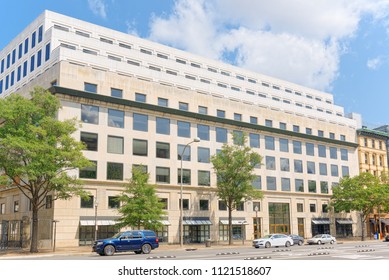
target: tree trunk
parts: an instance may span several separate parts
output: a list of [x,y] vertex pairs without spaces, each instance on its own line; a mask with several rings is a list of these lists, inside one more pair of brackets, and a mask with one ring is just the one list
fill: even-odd
[[363,215],[364,217],[363,213],[360,214],[361,220],[361,227],[362,231],[361,236],[361,241],[364,241],[364,222],[365,224],[364,220]]
[[233,238],[232,223],[232,210],[229,206],[228,211],[228,230],[229,238],[228,236],[229,240],[229,245],[232,245],[233,244],[233,240],[232,236]]
[[30,252],[33,253],[37,253],[38,251],[38,209],[33,203],[32,210],[32,226],[31,237],[31,241]]

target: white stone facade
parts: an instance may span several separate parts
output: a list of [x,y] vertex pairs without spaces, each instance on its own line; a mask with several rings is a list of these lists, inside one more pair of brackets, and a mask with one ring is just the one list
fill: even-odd
[[[74,138],[81,139],[81,133],[91,133],[98,138],[97,151],[87,150],[84,156],[96,162],[97,174],[95,179],[85,179],[85,187],[98,202],[97,213],[100,226],[108,226],[118,211],[110,208],[108,198],[120,194],[124,181],[131,177],[131,166],[141,164],[147,166],[151,183],[157,185],[158,195],[168,201],[165,234],[167,243],[178,243],[180,183],[178,179],[180,166],[178,145],[185,145],[200,133],[205,133],[205,139],[191,145],[191,161],[183,161],[183,169],[190,169],[190,183],[184,185],[183,198],[189,201],[188,210],[184,210],[184,217],[188,220],[185,233],[192,236],[192,241],[201,242],[208,238],[217,241],[225,239],[223,222],[228,212],[221,209],[215,192],[216,180],[211,164],[203,160],[203,153],[213,155],[223,144],[218,133],[227,130],[230,144],[232,131],[243,131],[252,135],[252,146],[263,158],[263,165],[254,171],[261,179],[260,187],[265,195],[258,212],[254,211],[255,202],[244,201],[242,211],[233,211],[234,218],[240,218],[236,225],[236,236],[249,240],[253,238],[256,215],[260,220],[260,235],[276,231],[296,233],[309,237],[317,231],[328,230],[334,235],[340,232],[336,219],[352,218],[352,235],[360,236],[357,218],[349,214],[333,214],[321,211],[329,202],[333,185],[345,174],[357,175],[359,171],[356,137],[357,122],[346,117],[342,107],[334,104],[332,95],[205,58],[55,13],[46,11],[0,52],[0,63],[4,64],[0,70],[0,97],[7,97],[11,92],[27,93],[36,85],[51,88],[61,99],[63,107],[58,117],[64,119],[76,117],[82,121],[83,105],[98,107],[98,120],[96,124],[84,122]],[[83,232],[96,214],[96,208],[82,208],[79,197],[66,201],[55,201],[52,209],[45,210],[49,219],[57,220],[57,246],[84,244],[79,239],[94,237],[89,228]],[[14,190],[0,193],[0,204],[6,204],[6,211],[0,215],[0,220],[29,216],[27,200]],[[107,164],[112,163],[123,164],[123,180],[107,180]],[[278,216],[269,214],[275,202],[289,209],[280,223],[276,221]],[[169,120],[169,134],[158,133],[157,118]],[[147,131],[141,131],[136,128],[137,116],[146,117]],[[134,151],[139,140],[147,145],[147,155],[143,156]],[[109,143],[113,137],[123,142],[123,148],[113,152]],[[210,173],[210,186],[199,182],[199,171]],[[190,137],[180,137],[180,125],[190,123]],[[169,147],[168,156],[158,157],[156,151],[159,144]],[[157,170],[169,171],[169,182],[162,183]],[[20,209],[16,214],[11,207],[15,200],[21,200]],[[121,90],[122,98],[111,97],[112,89]],[[89,83],[95,93],[84,92]],[[119,120],[119,127],[112,126],[111,120]],[[26,38],[29,38],[28,49],[24,54]],[[35,46],[30,45],[35,31]],[[239,221],[246,221],[244,226],[238,225]],[[303,183],[302,190],[295,185]],[[316,181],[316,191],[312,186]],[[19,58],[19,47],[22,51]]]

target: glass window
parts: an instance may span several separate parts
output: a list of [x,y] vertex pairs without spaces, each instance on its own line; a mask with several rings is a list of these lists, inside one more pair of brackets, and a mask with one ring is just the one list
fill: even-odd
[[316,193],[317,192],[316,185],[316,181],[312,180],[308,180],[308,192],[312,193]]
[[280,167],[281,171],[288,171],[288,172],[290,171],[290,167],[289,160],[288,158],[280,158]]
[[158,117],[156,117],[156,133],[160,134],[169,135],[170,135],[170,119]]
[[210,171],[208,171],[198,170],[198,185],[201,186],[210,186]]
[[198,148],[198,162],[207,163],[211,162],[210,161],[210,150],[209,148],[199,147]]
[[189,109],[189,104],[184,102],[179,102],[179,109],[181,110],[188,111]]
[[260,190],[262,189],[261,178],[261,176],[256,175],[252,183],[253,188]]
[[93,208],[94,206],[94,196],[89,196],[86,198],[81,197],[80,206],[82,208]]
[[281,178],[281,190],[284,191],[289,191],[291,190],[290,185],[290,179],[288,178]]
[[36,44],[36,33],[35,30],[32,34],[31,41],[31,48],[34,48]]
[[319,163],[319,167],[320,175],[327,175],[327,164],[323,163]]
[[333,159],[337,159],[337,148],[333,147],[328,148],[330,149],[330,158]]
[[210,127],[208,125],[204,125],[198,124],[197,127],[197,136],[202,140],[209,141],[210,137]]
[[40,26],[38,30],[38,42],[39,44],[42,40],[43,38],[43,26]]
[[253,124],[257,124],[258,122],[258,121],[257,117],[251,116],[250,117],[250,123]]
[[250,146],[250,147],[255,148],[259,148],[260,146],[259,138],[259,134],[251,133],[249,134]]
[[145,165],[133,164],[132,166],[133,170],[135,168],[139,170],[143,173],[148,173],[148,169],[147,165]]
[[108,126],[112,127],[123,128],[124,128],[124,112],[119,110],[109,109],[108,110]]
[[170,144],[168,143],[156,142],[156,157],[159,158],[164,158],[169,159],[170,157]]
[[[188,145],[184,145],[178,144],[177,148],[178,156],[178,160],[181,160],[181,155],[183,161],[190,161],[191,159],[191,146]],[[184,151],[185,153],[183,154]],[[186,146],[186,148],[184,147]],[[185,151],[184,150],[185,148]]]
[[170,183],[170,169],[166,167],[156,167],[156,182],[161,183]]
[[227,143],[227,129],[223,128],[216,127],[216,142],[223,143]]
[[35,55],[32,55],[30,59],[30,72],[33,72],[35,68]]
[[24,61],[23,66],[23,77],[26,77],[28,68],[28,61],[26,61],[28,60]]
[[306,134],[311,135],[312,135],[312,129],[310,128],[306,128]]
[[304,192],[304,181],[300,179],[295,179],[295,191],[298,192]]
[[121,89],[111,88],[111,95],[112,97],[121,98],[123,97],[123,91]]
[[168,107],[168,99],[164,98],[160,98],[159,96],[158,101],[158,105],[164,107]]
[[39,50],[37,53],[37,67],[40,67],[42,62],[42,50]]
[[271,176],[267,176],[266,179],[267,186],[267,190],[276,190],[276,177]]
[[218,210],[221,211],[225,211],[227,210],[227,206],[225,202],[226,201],[219,200],[218,203]]
[[348,161],[348,150],[346,149],[340,149],[341,156],[341,160]]
[[270,120],[266,119],[265,122],[265,126],[270,127],[274,126],[273,125],[273,124],[272,120]]
[[349,167],[347,166],[342,166],[342,177],[349,176]]
[[160,201],[163,205],[162,209],[167,210],[168,210],[168,198],[161,198]]
[[200,200],[199,203],[199,209],[202,211],[208,211],[209,209],[209,200]]
[[94,124],[98,124],[99,122],[99,107],[90,105],[87,105],[81,104],[81,118],[82,122],[87,123]]
[[[189,210],[189,199],[183,199],[182,202],[182,206],[183,210]],[[181,199],[179,199],[179,209],[181,209]]]
[[319,157],[326,157],[326,147],[323,145],[318,145]]
[[335,139],[335,134],[331,132],[329,134],[329,138],[331,139]]
[[321,189],[321,193],[326,194],[328,194],[328,182],[324,181],[321,181],[320,184]]
[[135,139],[133,139],[133,155],[143,156],[147,156],[148,152],[148,144],[147,140]]
[[316,211],[316,204],[312,203],[310,203],[309,207],[310,205],[310,211],[311,213],[315,213]]
[[283,130],[286,130],[287,128],[287,127],[286,123],[280,122],[279,124],[279,128]]
[[276,168],[275,161],[275,157],[271,156],[267,156],[265,157],[266,161],[266,169],[269,170],[275,170]]
[[26,54],[28,52],[29,38],[26,38],[24,44],[24,54]]
[[297,203],[297,212],[304,212],[303,207],[304,209],[303,204],[303,203]]
[[314,144],[312,143],[306,143],[306,155],[313,156],[314,156]]
[[280,151],[283,152],[289,152],[289,145],[288,147],[289,142],[288,139],[286,139],[280,138],[279,141],[280,147]]
[[122,137],[112,136],[108,136],[107,147],[107,152],[110,153],[119,154],[123,154],[124,152],[124,138]]
[[242,119],[242,115],[238,113],[234,113],[234,120],[239,121],[243,120]]
[[324,135],[324,131],[320,130],[318,130],[318,135],[319,137],[323,137]]
[[89,161],[93,164],[92,166],[83,168],[79,170],[79,178],[90,179],[97,179],[97,162],[95,161]]
[[301,173],[303,173],[303,167],[302,160],[294,160],[294,172]]
[[133,116],[133,128],[134,130],[143,131],[147,132],[148,130],[148,117],[147,115],[134,113]]
[[[182,169],[182,175],[183,181],[182,179],[182,184],[190,185],[191,183],[191,170],[189,169]],[[177,171],[178,177],[177,181],[179,185],[180,183],[181,185],[181,171],[180,167]]]
[[275,150],[274,137],[269,136],[265,136],[265,149],[270,150]]
[[135,93],[135,101],[145,103],[146,101],[146,95],[141,93]]
[[116,209],[120,208],[120,202],[117,196],[108,196],[108,208],[111,209]]
[[295,132],[299,132],[300,130],[299,126],[297,125],[293,125],[293,131]]
[[241,131],[234,130],[233,133],[233,143],[236,145],[243,145],[244,143],[243,132]]
[[302,143],[299,141],[293,141],[293,152],[296,154],[302,154]]
[[50,43],[48,43],[47,45],[46,43],[45,50],[45,61],[48,61],[50,58],[50,49],[51,51]]
[[181,121],[177,121],[177,127],[178,129],[177,134],[179,137],[183,137],[190,138],[190,123],[188,122]]
[[337,165],[331,164],[331,176],[337,177],[339,176],[338,167]]
[[87,83],[85,81],[84,86],[84,91],[95,93],[97,93],[97,84]]
[[307,161],[307,173],[310,174],[315,174],[315,162],[309,161]]
[[80,141],[84,143],[86,147],[86,150],[93,151],[97,151],[98,149],[98,134],[94,133],[85,132],[81,132],[81,134]]
[[208,113],[208,108],[204,106],[198,106],[198,113],[200,114],[207,115]]
[[225,111],[223,110],[217,110],[217,117],[224,118],[225,118]]
[[109,162],[107,162],[107,180],[123,180],[123,163]]

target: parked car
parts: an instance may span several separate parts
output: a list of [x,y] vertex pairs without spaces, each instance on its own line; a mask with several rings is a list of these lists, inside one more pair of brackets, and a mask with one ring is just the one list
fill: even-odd
[[130,231],[120,232],[110,238],[95,241],[92,250],[100,255],[112,256],[116,252],[120,252],[133,251],[137,254],[143,253],[144,254],[150,254],[151,250],[155,249],[159,247],[159,242],[157,236],[155,232],[150,230],[134,230]]
[[389,243],[389,235],[386,235],[385,237],[385,241],[388,241]]
[[328,234],[319,234],[307,240],[307,242],[309,245],[314,244],[319,244],[317,245],[328,243],[332,244],[336,242],[336,238]]
[[304,238],[300,236],[295,234],[290,234],[292,235],[288,235],[293,239],[293,244],[298,244],[300,246],[304,244]]
[[283,234],[270,234],[258,239],[253,240],[252,246],[256,248],[266,247],[265,248],[284,246],[287,247],[293,245],[293,240],[290,236]]

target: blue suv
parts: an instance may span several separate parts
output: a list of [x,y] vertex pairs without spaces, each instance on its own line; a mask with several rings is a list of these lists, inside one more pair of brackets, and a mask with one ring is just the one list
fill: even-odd
[[93,252],[95,252],[102,256],[104,255],[108,256],[112,256],[116,252],[120,252],[133,251],[137,254],[143,253],[144,254],[148,254],[154,249],[159,247],[159,244],[157,236],[155,232],[150,230],[132,230],[130,231],[120,232],[115,235],[111,238],[100,240],[95,241],[93,247]]

